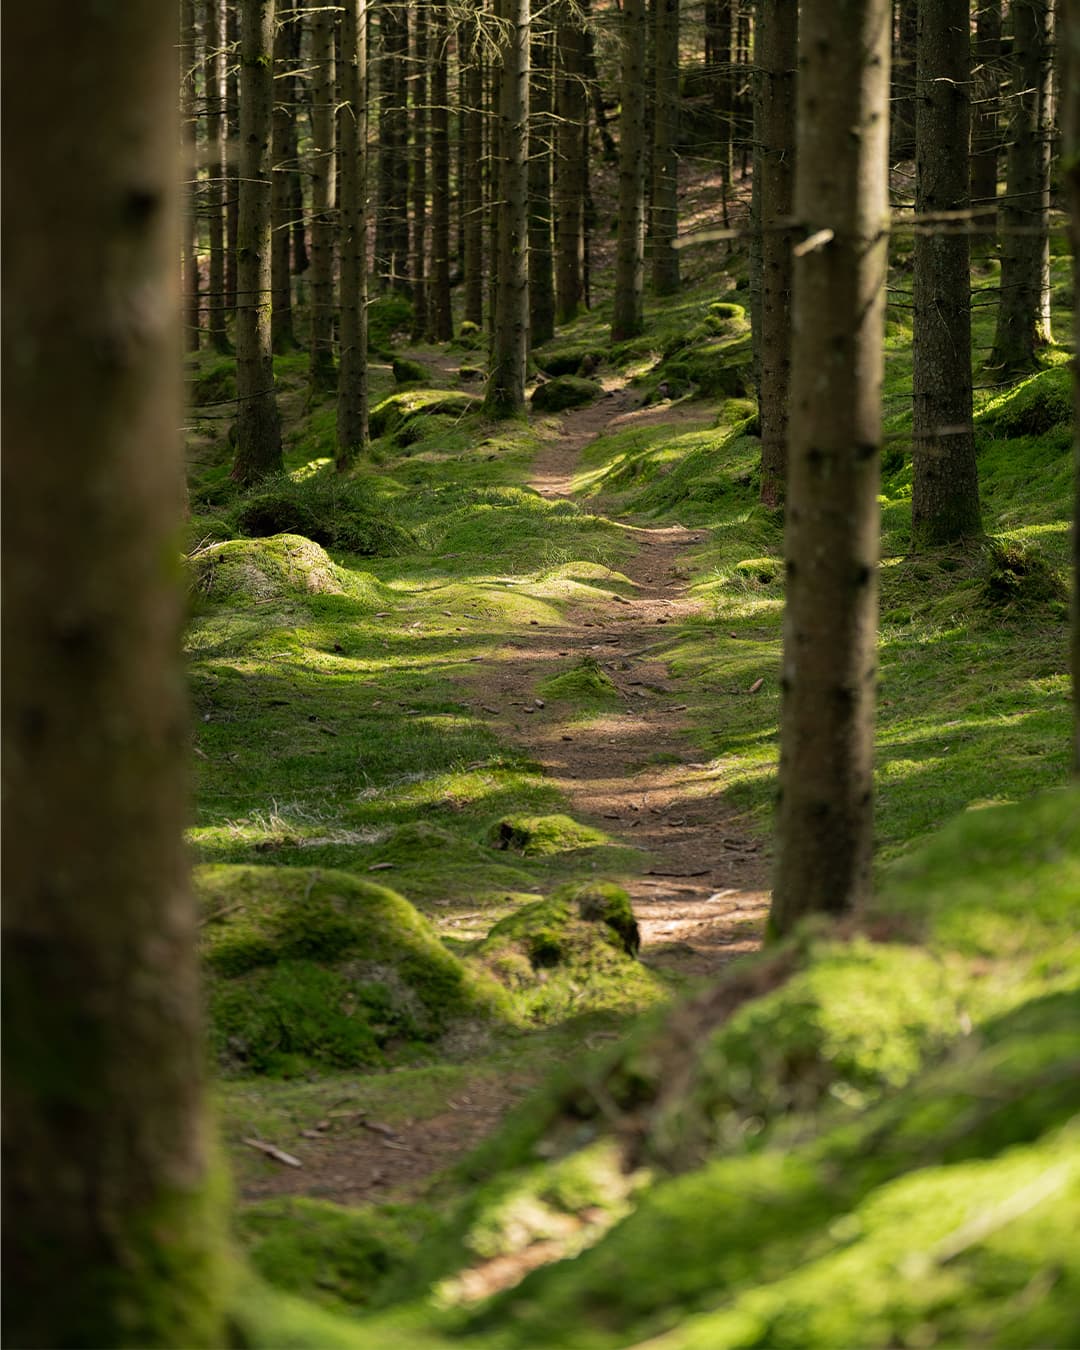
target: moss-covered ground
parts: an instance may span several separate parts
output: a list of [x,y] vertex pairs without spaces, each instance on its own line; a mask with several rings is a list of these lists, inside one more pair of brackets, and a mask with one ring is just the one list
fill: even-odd
[[[247,1263],[236,1282],[235,1343],[252,1346],[613,1346],[1064,1345],[1079,1341],[1077,1058],[1080,799],[1068,792],[1067,551],[1070,462],[1065,352],[1049,348],[1044,372],[1004,389],[981,370],[994,308],[976,302],[977,430],[986,541],[938,553],[910,553],[910,277],[898,259],[888,328],[878,775],[879,901],[857,930],[810,929],[673,1003],[671,986],[635,960],[633,932],[612,888],[643,864],[624,842],[575,813],[527,751],[527,717],[511,744],[487,707],[478,672],[496,665],[507,674],[533,634],[555,637],[598,597],[623,590],[635,519],[703,527],[684,569],[701,606],[693,621],[664,630],[657,652],[678,676],[696,749],[730,808],[767,836],[776,768],[782,521],[757,504],[757,426],[747,387],[744,295],[715,276],[648,310],[647,337],[611,350],[602,305],[535,356],[547,374],[630,380],[658,416],[585,447],[572,501],[549,502],[527,487],[529,464],[554,419],[485,424],[475,406],[480,339],[396,353],[418,364],[392,371],[395,318],[377,331],[371,372],[378,438],[351,476],[332,473],[334,403],[308,400],[301,353],[276,358],[287,437],[286,475],[243,495],[228,482],[229,362],[193,360],[191,515],[187,528],[196,792],[191,841],[204,903],[203,940],[222,1126],[242,1196],[235,1229]],[[404,1132],[462,1100],[500,1093],[523,1102],[476,1152],[360,1207],[334,1203],[357,1188],[297,1172],[292,1196],[268,1191],[282,1166],[240,1142],[254,1137],[295,1151],[303,1129],[348,1110]],[[600,714],[614,699],[604,668],[585,659],[518,693],[574,718]],[[994,263],[975,273],[990,300]]]

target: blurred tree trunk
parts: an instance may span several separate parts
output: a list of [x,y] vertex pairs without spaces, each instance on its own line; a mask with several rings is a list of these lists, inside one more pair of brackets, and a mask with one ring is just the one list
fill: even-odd
[[378,142],[378,195],[376,219],[376,269],[381,289],[409,294],[408,217],[409,174],[407,97],[408,41],[408,10],[402,0],[383,0],[378,10],[381,46]]
[[368,443],[367,322],[367,0],[344,0],[341,23],[341,61],[339,75],[339,118],[341,161],[340,204],[340,365],[338,383],[336,464],[340,472],[351,464]]
[[679,254],[675,247],[679,225],[678,197],[679,137],[679,0],[655,0],[655,95],[651,243],[652,285],[656,294],[662,296],[676,293],[680,285]]
[[877,642],[878,507],[884,308],[888,246],[889,0],[803,0],[800,17],[795,214],[807,236],[795,258],[790,437],[785,558],[787,589],[784,621],[777,866],[769,924],[772,934],[786,933],[806,913],[847,911],[864,901],[870,893],[873,827],[872,758]]
[[186,186],[183,218],[182,287],[184,314],[184,344],[187,351],[198,351],[200,344],[200,298],[197,202],[198,194],[198,176],[196,98],[197,43],[194,0],[180,0],[180,50],[181,134],[183,150],[183,178]]
[[[1000,138],[999,117],[1001,93],[1002,27],[1002,0],[978,0],[976,11],[975,68],[971,77],[975,101],[972,111],[970,192],[973,206],[996,205]],[[993,215],[981,217],[977,223],[985,227],[993,227],[997,209]]]
[[224,23],[223,0],[204,0],[203,17],[204,29],[206,85],[205,106],[208,174],[206,204],[209,256],[208,295],[208,338],[213,349],[221,354],[231,351],[226,328],[225,237],[224,203],[225,197],[225,163],[223,150],[224,116]]
[[615,291],[611,338],[617,342],[636,336],[643,331],[645,128],[644,70],[647,30],[645,0],[624,0],[621,27],[622,44],[618,224],[614,285]]
[[336,9],[320,4],[313,5],[310,14],[310,66],[312,74],[311,135],[311,181],[312,203],[311,245],[311,324],[309,380],[313,392],[333,390],[336,386],[334,355],[334,248],[337,229],[336,208],[335,102],[336,98],[335,49]]
[[450,167],[449,94],[449,32],[446,0],[435,0],[432,9],[432,51],[431,74],[432,115],[431,124],[432,166],[432,249],[429,335],[436,341],[447,341],[453,337],[453,325],[450,278],[450,223],[451,201]]
[[586,116],[584,68],[584,34],[579,18],[564,0],[557,11],[556,50],[556,111],[553,196],[556,266],[556,321],[561,324],[571,322],[579,312],[584,294],[586,165],[586,145],[580,129]]
[[411,273],[413,280],[413,298],[414,310],[412,332],[414,340],[419,341],[426,335],[428,323],[427,267],[428,203],[428,74],[431,49],[428,38],[428,14],[431,0],[417,0],[414,11],[413,44],[413,62],[409,78],[411,91],[412,177]]
[[[2,729],[5,814],[3,873],[5,1344],[12,1346],[211,1347],[224,1345],[224,1226],[209,1172],[200,1009],[195,960],[196,918],[182,833],[188,817],[187,722],[178,640],[185,606],[174,561],[182,505],[180,292],[176,273],[181,221],[176,9],[148,0],[94,7],[40,0],[8,9],[4,25],[3,191],[10,203],[3,261],[4,442],[3,637],[5,652]],[[65,41],[64,97],[55,96],[57,34]]]
[[296,80],[294,72],[299,64],[301,30],[298,9],[277,25],[274,40],[274,104],[272,134],[272,248],[271,252],[272,328],[272,349],[279,354],[295,347],[292,304],[291,227],[296,146],[295,119]]
[[539,346],[555,335],[555,300],[552,243],[552,151],[553,121],[552,116],[553,44],[551,27],[545,25],[542,31],[534,33],[531,50],[531,76],[528,166],[529,220],[528,232],[529,244],[528,273],[531,346]]
[[499,33],[500,53],[498,114],[494,155],[498,171],[494,213],[496,229],[495,299],[491,367],[483,405],[491,417],[510,417],[523,409],[528,337],[528,292],[527,247],[528,211],[527,156],[528,147],[530,15],[529,0],[497,0],[496,16],[501,22]]
[[464,106],[462,111],[464,159],[469,168],[461,187],[461,206],[464,255],[464,319],[482,327],[484,315],[483,281],[484,255],[483,167],[484,161],[483,111],[484,107],[484,71],[475,16],[466,13],[459,27],[459,60],[464,63]]
[[1010,376],[1037,367],[1037,348],[1049,340],[1048,301],[1043,301],[1047,269],[1050,150],[1050,91],[1052,19],[1050,0],[1013,0],[1012,11],[1014,32],[1011,62],[1010,120],[1006,194],[1000,204],[1001,248],[1000,298],[990,367]]
[[[963,230],[944,227],[917,232],[914,245],[913,310],[913,444],[912,541],[916,548],[948,544],[981,533],[981,522],[972,407],[969,235]],[[969,166],[955,149],[968,143],[970,120],[970,32],[968,22],[969,0],[919,0],[916,87],[916,216],[965,211],[969,208]]]
[[231,477],[245,486],[280,471],[283,463],[280,424],[275,394],[271,336],[271,216],[270,145],[273,104],[272,52],[274,24],[274,0],[246,0],[242,10],[241,43],[240,136],[241,149],[238,239],[236,340],[238,413],[236,449]]
[[791,350],[792,265],[793,231],[780,223],[792,219],[795,161],[798,0],[777,0],[759,7],[755,32],[755,59],[757,86],[755,187],[761,232],[761,292],[759,326],[759,412],[761,443],[761,503],[774,508],[784,500]]

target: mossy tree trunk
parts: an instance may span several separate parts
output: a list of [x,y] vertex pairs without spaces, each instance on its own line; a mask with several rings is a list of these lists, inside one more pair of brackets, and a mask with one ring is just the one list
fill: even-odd
[[[1074,351],[1080,352],[1080,200],[1080,0],[1060,0],[1059,19],[1059,37],[1063,60],[1062,97],[1060,115],[1063,171],[1068,200],[1070,238],[1072,253],[1072,277],[1074,293],[1072,327]],[[1080,776],[1080,364],[1073,360],[1074,418],[1073,451],[1074,490],[1072,535],[1073,577],[1071,640],[1071,659],[1073,706],[1073,771]]]
[[469,168],[461,186],[461,205],[464,260],[464,319],[482,327],[484,312],[484,183],[483,179],[484,149],[483,121],[484,113],[484,77],[482,53],[478,43],[477,24],[474,15],[466,14],[460,23],[458,41],[459,60],[464,63],[464,104],[462,115],[463,157]]
[[791,354],[792,230],[782,225],[792,217],[795,161],[798,0],[775,0],[758,8],[755,32],[756,100],[755,183],[760,231],[759,400],[761,447],[761,502],[774,508],[784,500]]
[[295,347],[292,303],[291,220],[293,205],[292,177],[295,172],[295,73],[300,57],[300,10],[296,9],[277,25],[274,40],[274,103],[272,133],[272,244],[271,248],[272,344],[274,352],[283,353]]
[[448,341],[453,335],[450,276],[451,250],[450,235],[451,189],[450,181],[449,32],[446,0],[435,0],[432,7],[431,118],[432,171],[432,249],[429,335],[436,341]]
[[785,540],[786,600],[783,631],[781,745],[778,810],[778,853],[769,930],[785,934],[806,913],[842,913],[865,901],[870,891],[872,848],[872,756],[877,630],[878,507],[884,309],[888,235],[889,0],[803,0],[800,17],[795,215],[807,236],[795,259],[789,468]]
[[1012,6],[1013,42],[1010,66],[1012,91],[1010,101],[1011,115],[1007,153],[1006,194],[998,209],[1001,237],[1000,297],[990,366],[1008,376],[1036,368],[1038,348],[1049,339],[1043,295],[1048,241],[1049,171],[1050,166],[1049,79],[1051,64],[1051,0],[1015,0]]
[[[188,736],[179,642],[184,606],[174,560],[182,497],[179,248],[182,233],[175,8],[150,0],[96,7],[41,0],[9,9],[5,17],[3,191],[20,205],[7,222],[4,261],[4,438],[3,639],[5,647],[2,735],[6,832],[3,860],[5,1342],[6,1346],[216,1347],[225,1343],[221,1286],[223,1218],[209,1183],[203,1052],[195,958],[196,920],[182,835],[189,811],[184,753]],[[55,97],[55,43],[62,32],[66,46],[64,98]]]
[[380,86],[378,140],[378,195],[376,217],[376,267],[380,288],[409,295],[409,237],[408,214],[409,180],[407,85],[409,46],[409,11],[403,0],[382,0],[379,6],[380,61],[379,66]]
[[571,321],[578,315],[584,296],[585,242],[585,206],[587,177],[586,146],[581,127],[586,118],[586,91],[584,71],[584,33],[577,13],[563,0],[557,11],[556,48],[556,112],[553,182],[554,229],[556,262],[556,320],[560,325]]
[[280,424],[275,392],[271,336],[271,187],[270,144],[273,107],[272,53],[274,24],[274,0],[244,0],[241,25],[240,160],[240,202],[237,251],[237,307],[236,330],[238,407],[236,449],[231,477],[241,484],[249,484],[281,471],[283,461]]
[[338,95],[341,161],[340,204],[340,365],[338,383],[336,463],[339,471],[348,467],[368,443],[367,326],[367,0],[344,0],[341,21],[341,57]]
[[226,324],[225,237],[224,205],[225,199],[225,164],[222,146],[224,137],[224,53],[225,33],[223,0],[205,0],[203,10],[206,91],[205,98],[205,116],[207,151],[206,211],[209,257],[207,309],[207,335],[212,348],[220,354],[231,351]]
[[411,182],[412,210],[410,250],[414,308],[412,330],[413,339],[419,341],[426,335],[428,323],[427,263],[428,221],[428,176],[429,64],[432,46],[429,42],[429,18],[430,0],[418,0],[414,7],[413,44],[413,61],[409,77],[411,112]]
[[679,224],[678,200],[679,134],[679,51],[680,25],[679,0],[655,0],[654,17],[655,89],[652,171],[651,252],[652,287],[657,295],[664,296],[676,293],[680,283],[679,253],[675,247]]
[[183,173],[186,186],[183,221],[182,286],[184,313],[184,346],[189,351],[198,351],[200,344],[200,299],[197,201],[199,184],[198,177],[196,98],[197,45],[196,36],[195,0],[181,0],[179,53],[181,106],[181,134],[183,150]]
[[972,83],[974,98],[972,109],[970,193],[973,207],[994,207],[993,212],[979,217],[977,223],[985,229],[993,226],[996,215],[1000,135],[999,122],[1001,85],[1002,33],[1002,0],[978,0],[975,13],[976,29]]
[[621,24],[621,102],[619,166],[618,228],[614,279],[615,291],[611,338],[617,342],[639,335],[644,327],[643,296],[644,265],[645,99],[643,95],[647,29],[646,0],[624,0]]
[[[981,521],[972,409],[969,235],[944,223],[920,230],[915,236],[913,290],[913,449],[912,538],[915,548],[948,544],[980,533]],[[971,50],[968,20],[969,0],[919,0],[916,79],[916,167],[915,208],[917,217],[969,210],[969,166],[955,148],[969,143]]]
[[336,386],[334,354],[334,252],[337,229],[337,173],[335,143],[336,60],[335,41],[337,9],[320,3],[313,6],[310,16],[311,124],[310,174],[312,201],[310,288],[311,294],[311,320],[309,381],[313,392],[333,390]]
[[528,337],[528,276],[527,263],[530,0],[498,0],[500,68],[496,148],[498,174],[494,208],[496,236],[495,300],[491,367],[484,400],[485,413],[494,417],[510,417],[523,409]]
[[553,39],[550,27],[545,25],[542,31],[534,31],[531,52],[531,76],[528,164],[529,221],[528,230],[528,278],[531,346],[538,346],[552,338],[555,330],[555,299],[552,242],[552,134]]

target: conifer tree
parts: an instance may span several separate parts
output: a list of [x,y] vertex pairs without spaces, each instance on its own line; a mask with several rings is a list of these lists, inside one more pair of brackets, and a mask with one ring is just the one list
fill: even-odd
[[367,324],[367,0],[344,0],[341,22],[341,55],[338,96],[341,158],[340,204],[340,363],[338,383],[336,464],[339,470],[346,468],[368,444]]
[[542,28],[534,26],[531,55],[530,116],[528,150],[528,193],[529,197],[528,270],[530,325],[530,345],[538,346],[555,336],[555,299],[552,242],[552,129],[553,43],[551,28],[546,24]]
[[185,346],[188,351],[198,351],[200,344],[200,295],[197,204],[198,190],[196,95],[197,42],[194,0],[180,0],[180,45],[181,132],[183,151],[183,171],[186,188],[183,222],[182,277],[182,291],[184,299],[184,316]]
[[309,380],[313,391],[333,390],[336,386],[333,334],[335,312],[334,293],[334,253],[337,230],[337,174],[335,136],[336,128],[335,105],[336,100],[335,39],[337,10],[321,3],[312,8],[310,18],[311,114],[311,148],[310,173],[312,200],[311,246],[311,327]]
[[655,103],[652,169],[651,265],[653,289],[657,295],[669,295],[678,291],[680,279],[679,255],[674,245],[678,234],[678,179],[679,45],[680,29],[679,0],[654,0]]
[[434,0],[432,7],[431,121],[432,174],[432,254],[429,334],[435,341],[447,341],[453,336],[450,277],[450,214],[451,210],[449,104],[449,30],[446,0]]
[[616,342],[640,335],[644,326],[643,297],[645,210],[645,100],[642,96],[646,52],[647,18],[645,0],[624,0],[621,25],[621,106],[619,160],[618,228],[615,269],[615,295],[611,337]]
[[206,86],[205,104],[208,178],[205,201],[209,254],[207,310],[207,328],[210,344],[216,352],[223,353],[230,351],[226,323],[225,234],[225,163],[223,151],[225,106],[224,101],[224,51],[225,37],[223,0],[204,0],[203,12]]
[[557,10],[556,49],[555,145],[553,171],[553,204],[556,271],[556,321],[561,324],[572,321],[578,314],[585,292],[585,210],[587,191],[586,141],[581,128],[587,124],[585,69],[585,34],[578,15],[567,0],[560,0]]
[[292,310],[291,219],[293,211],[293,176],[295,172],[296,139],[294,122],[295,110],[295,71],[299,62],[301,34],[298,9],[283,15],[277,25],[274,40],[274,101],[271,156],[272,162],[272,237],[271,250],[272,340],[273,350],[279,354],[296,346]]

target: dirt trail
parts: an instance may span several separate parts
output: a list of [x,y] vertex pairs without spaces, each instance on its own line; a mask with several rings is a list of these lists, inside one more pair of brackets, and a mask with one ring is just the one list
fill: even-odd
[[[677,526],[631,527],[639,551],[621,570],[636,586],[632,599],[612,595],[606,607],[570,612],[570,625],[515,645],[512,675],[493,670],[480,675],[492,703],[528,688],[583,656],[597,660],[623,696],[623,707],[586,724],[561,722],[547,708],[524,719],[506,709],[515,739],[525,744],[571,801],[575,814],[649,854],[648,870],[627,883],[642,932],[644,961],[688,974],[707,974],[759,944],[767,908],[767,864],[763,843],[735,825],[718,792],[714,772],[699,760],[688,738],[679,682],[654,652],[697,607],[687,594],[683,556],[705,533]],[[530,484],[547,498],[568,497],[583,447],[606,430],[678,419],[672,407],[640,408],[633,391],[615,387],[594,405],[566,415],[558,437],[542,449],[533,467]]]

